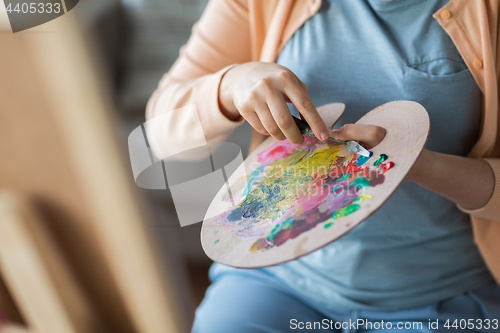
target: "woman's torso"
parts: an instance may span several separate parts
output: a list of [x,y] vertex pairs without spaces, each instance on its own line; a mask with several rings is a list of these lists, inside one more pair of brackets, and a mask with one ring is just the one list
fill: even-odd
[[[413,100],[423,105],[430,115],[431,130],[426,148],[437,152],[465,156],[477,139],[481,118],[481,92],[452,42],[432,16],[448,0],[324,0],[320,11],[304,24],[284,47],[277,61],[294,72],[307,86],[313,102],[318,106],[334,102],[346,103],[346,112],[337,125],[355,122],[374,107],[393,100]],[[375,214],[345,236],[333,243],[295,261],[262,270],[298,291],[324,303],[347,308],[375,307],[380,308],[396,308],[423,304],[449,297],[491,281],[490,276],[473,241],[471,227],[468,215],[458,210],[455,204],[435,193],[409,182],[404,182],[393,195]],[[218,267],[222,271],[231,268]]]

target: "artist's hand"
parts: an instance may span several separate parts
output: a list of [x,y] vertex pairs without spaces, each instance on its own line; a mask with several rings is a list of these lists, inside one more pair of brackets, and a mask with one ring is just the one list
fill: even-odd
[[351,124],[347,124],[339,128],[332,130],[331,137],[339,140],[348,141],[352,140],[357,141],[363,144],[367,149],[371,149],[380,143],[384,138],[386,134],[386,130],[380,126],[372,125]]
[[[339,128],[332,130],[331,135],[334,138],[346,141],[352,140],[360,142],[368,149],[371,149],[380,143],[384,138],[386,134],[386,130],[381,127],[373,125],[347,124]],[[429,162],[430,156],[431,153],[428,150],[424,149],[419,155],[419,157],[410,170],[405,178],[406,180],[417,181],[425,171]]]
[[[433,152],[424,148],[404,179],[414,182],[445,197],[467,209],[479,209],[488,203],[492,196],[495,188],[495,175],[489,164],[483,160]],[[380,143],[385,136],[386,130],[377,126],[369,125],[347,124],[340,128],[332,131],[332,137],[345,141],[352,140],[363,142],[369,150]]]
[[253,128],[262,134],[270,135],[279,140],[288,139],[291,143],[303,143],[303,136],[294,122],[286,103],[291,102],[298,110],[303,118],[308,122],[317,138],[324,140],[328,138],[328,130],[311,100],[304,83],[299,80],[296,75],[286,68],[275,63],[249,62],[232,67],[224,76],[221,82],[219,94],[219,104],[222,112],[230,119],[237,119],[240,115],[247,120]]

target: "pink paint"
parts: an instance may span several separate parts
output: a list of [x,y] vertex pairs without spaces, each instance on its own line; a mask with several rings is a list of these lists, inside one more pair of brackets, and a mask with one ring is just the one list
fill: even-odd
[[303,147],[308,149],[313,150],[318,140],[316,138],[305,136],[303,144],[298,145],[292,143],[287,140],[278,142],[268,148],[264,151],[258,154],[258,161],[260,164],[267,165],[277,160],[282,159],[287,157],[299,148]]

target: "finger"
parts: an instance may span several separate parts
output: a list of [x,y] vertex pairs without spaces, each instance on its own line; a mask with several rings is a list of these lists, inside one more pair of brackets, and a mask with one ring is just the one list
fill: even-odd
[[303,90],[308,94],[308,90],[306,85],[297,77],[296,76],[297,81]]
[[326,140],[329,136],[329,132],[324,122],[320,116],[317,110],[306,91],[297,83],[287,84],[284,88],[285,93],[300,113],[308,123],[316,137],[322,140]]
[[380,143],[384,138],[386,134],[386,130],[379,126],[371,125],[351,124],[347,124],[339,128],[332,130],[331,135],[333,138],[346,141],[352,140],[357,141],[361,141],[365,143],[367,149],[371,149]]
[[267,132],[276,139],[281,141],[286,139],[285,135],[282,132],[279,127],[276,123],[267,105],[263,106],[261,106],[256,109],[256,112],[262,124]]
[[264,135],[269,135],[269,134],[263,125],[257,114],[254,112],[249,112],[251,113],[246,113],[244,117],[251,126],[260,133]]
[[294,121],[286,103],[284,97],[278,94],[273,94],[271,98],[268,99],[268,103],[269,109],[276,123],[281,131],[290,142],[297,144],[301,144],[304,140],[304,138]]

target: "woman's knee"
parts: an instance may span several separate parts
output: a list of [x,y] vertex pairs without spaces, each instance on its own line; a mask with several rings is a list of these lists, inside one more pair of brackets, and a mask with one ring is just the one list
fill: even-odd
[[285,332],[290,330],[290,321],[295,318],[302,320],[320,321],[323,317],[319,313],[284,290],[269,283],[256,279],[238,275],[229,275],[217,279],[208,289],[204,299],[196,312],[195,320],[192,332],[196,333],[215,332],[237,332],[241,333],[268,332]]

